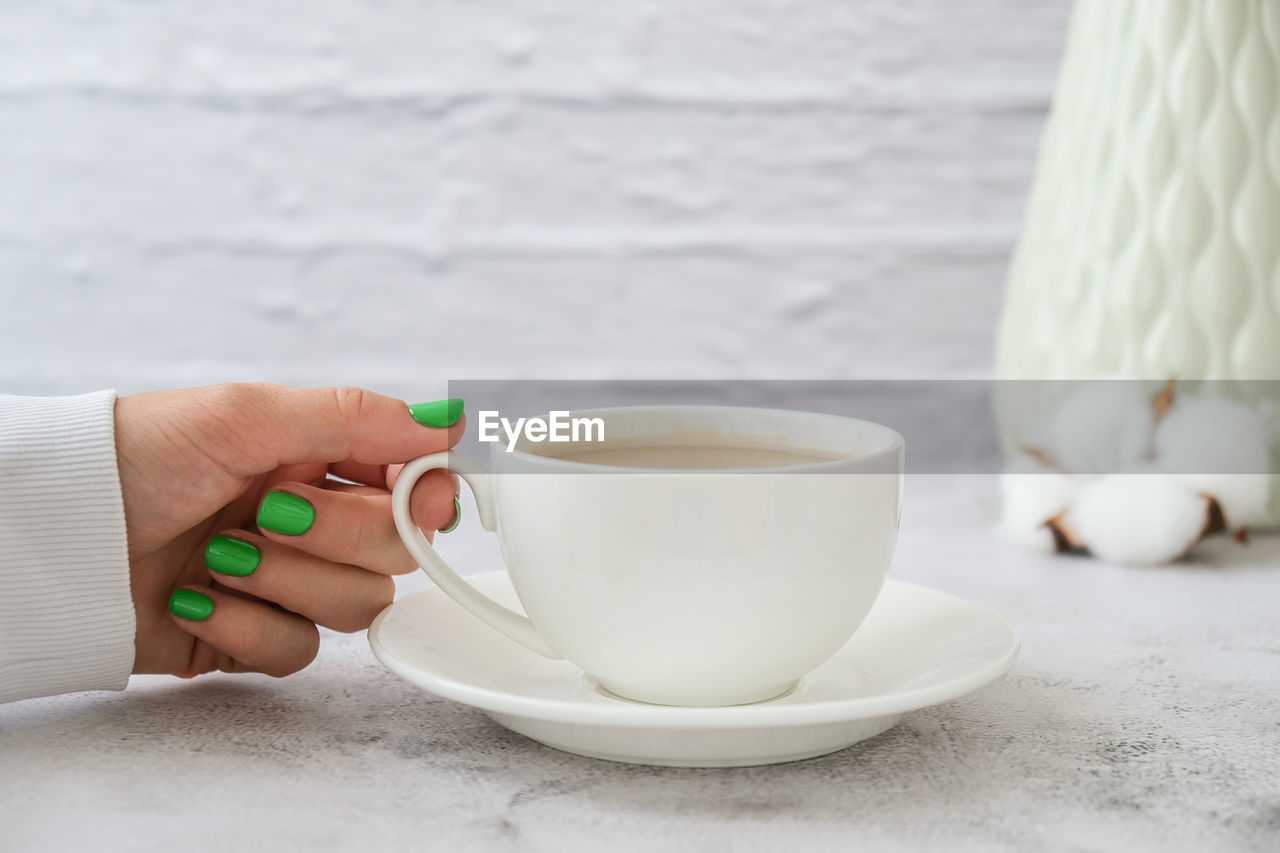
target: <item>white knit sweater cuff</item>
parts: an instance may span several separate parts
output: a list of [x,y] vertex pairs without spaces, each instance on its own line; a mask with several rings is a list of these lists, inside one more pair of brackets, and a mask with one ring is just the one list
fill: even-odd
[[0,702],[79,690],[124,689],[134,662],[135,617],[130,590],[126,530],[114,441],[114,390],[72,397],[28,398],[0,395]]

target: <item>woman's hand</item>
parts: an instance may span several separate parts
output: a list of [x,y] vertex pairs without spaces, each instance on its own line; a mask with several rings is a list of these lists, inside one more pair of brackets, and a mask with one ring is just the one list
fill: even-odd
[[[415,405],[354,388],[299,389],[263,384],[235,384],[198,389],[149,393],[118,398],[115,413],[117,453],[128,537],[132,593],[137,620],[134,672],[190,676],[214,670],[285,675],[307,666],[318,651],[318,624],[341,631],[362,630],[393,599],[392,575],[416,569],[397,535],[392,516],[390,489],[404,461],[453,446],[464,432],[460,400]],[[425,531],[448,528],[456,522],[456,478],[442,469],[423,477],[412,494],[413,517]]]

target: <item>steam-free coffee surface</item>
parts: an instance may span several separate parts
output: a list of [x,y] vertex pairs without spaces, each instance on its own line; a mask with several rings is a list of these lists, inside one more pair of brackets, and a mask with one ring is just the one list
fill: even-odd
[[630,442],[580,443],[562,444],[539,449],[538,454],[570,461],[609,466],[674,469],[739,469],[783,467],[833,461],[841,456],[807,449],[729,444],[706,444],[692,445]]

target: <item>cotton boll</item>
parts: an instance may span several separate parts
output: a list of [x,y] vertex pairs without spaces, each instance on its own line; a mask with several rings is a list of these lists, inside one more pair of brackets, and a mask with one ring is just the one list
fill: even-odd
[[1000,479],[1003,508],[999,531],[1009,539],[1031,549],[1047,552],[1054,550],[1055,540],[1045,523],[1065,510],[1087,478],[1073,475],[1066,475],[1049,467],[1026,453],[1015,456]]
[[1009,541],[1027,550],[1045,554],[1054,554],[1057,550],[1057,542],[1051,530],[1043,524],[1037,528],[1010,525],[1003,522],[998,529],[999,533]]
[[1169,472],[1194,491],[1210,495],[1218,501],[1228,525],[1239,526],[1256,522],[1266,516],[1270,486],[1270,431],[1264,415],[1242,403],[1219,397],[1185,397],[1175,401],[1155,431],[1154,445],[1160,470]]
[[1118,474],[1097,479],[1082,488],[1062,519],[1062,524],[1078,542],[1099,558],[1120,564],[1151,565],[1169,562],[1185,553],[1202,537],[1208,517],[1209,500],[1198,494],[1177,478],[1158,474]]
[[1227,527],[1236,528],[1260,522],[1266,518],[1270,487],[1270,475],[1196,474],[1174,474],[1173,476],[1193,491],[1209,496],[1218,501]]
[[1155,420],[1150,391],[1142,384],[1134,381],[1107,380],[1088,382],[1065,400],[1031,438],[1030,443],[1038,447],[1065,471],[1094,474],[1109,473],[1135,464],[1148,457]]
[[1001,488],[1003,495],[1003,514],[997,529],[1007,539],[1025,548],[1046,553],[1055,551],[1055,539],[1045,523],[1057,513],[1043,515],[1033,507],[1044,505],[1042,499],[1047,490],[1037,481],[1041,478],[1034,475],[1006,475],[1001,476]]
[[1240,402],[1220,397],[1183,397],[1175,401],[1156,429],[1154,445],[1157,456],[1167,468],[1172,464],[1184,471],[1200,471],[1216,473],[1259,474],[1269,470],[1269,429],[1266,421],[1260,412]]

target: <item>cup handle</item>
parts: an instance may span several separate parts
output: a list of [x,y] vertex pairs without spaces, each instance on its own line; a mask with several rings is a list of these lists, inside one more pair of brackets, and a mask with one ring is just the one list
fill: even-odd
[[454,450],[422,456],[406,464],[396,479],[392,495],[393,515],[398,532],[407,549],[423,570],[442,591],[478,618],[528,649],[552,659],[562,659],[542,638],[529,618],[497,603],[479,592],[451,569],[438,554],[412,519],[410,511],[410,498],[414,485],[430,469],[447,468],[455,472],[468,484],[476,498],[483,527],[493,531],[492,495],[489,469],[480,462]]

